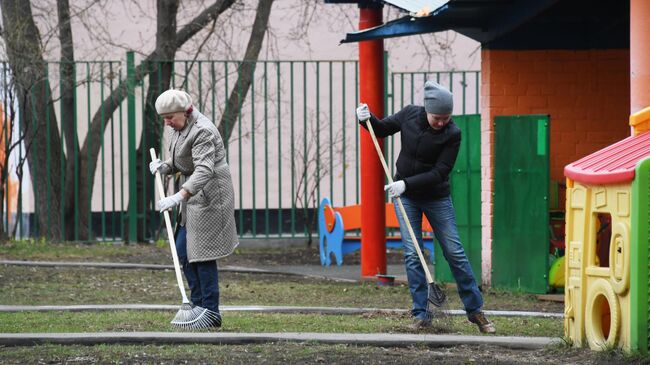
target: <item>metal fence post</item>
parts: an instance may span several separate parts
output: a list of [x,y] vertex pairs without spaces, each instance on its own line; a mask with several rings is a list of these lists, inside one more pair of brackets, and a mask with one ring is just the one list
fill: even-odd
[[128,219],[128,242],[133,243],[137,240],[137,208],[136,175],[136,125],[135,94],[135,76],[134,51],[127,51],[127,90],[128,140],[128,168],[129,190]]

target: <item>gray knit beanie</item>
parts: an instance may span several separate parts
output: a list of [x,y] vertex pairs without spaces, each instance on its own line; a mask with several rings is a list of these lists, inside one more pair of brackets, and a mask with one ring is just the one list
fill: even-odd
[[448,90],[437,83],[432,81],[426,81],[424,88],[424,106],[427,113],[436,114],[452,114],[453,110],[453,95]]

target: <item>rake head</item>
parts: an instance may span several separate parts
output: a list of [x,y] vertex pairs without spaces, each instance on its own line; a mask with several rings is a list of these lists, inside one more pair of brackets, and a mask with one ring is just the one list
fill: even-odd
[[213,327],[220,327],[222,320],[221,315],[217,312],[197,306],[193,306],[188,303],[183,303],[173,320],[171,321],[171,325],[177,329],[186,330],[203,329]]
[[432,319],[437,316],[444,311],[442,307],[446,305],[446,300],[447,298],[445,292],[434,282],[430,282],[428,288],[428,292],[426,313],[428,318]]

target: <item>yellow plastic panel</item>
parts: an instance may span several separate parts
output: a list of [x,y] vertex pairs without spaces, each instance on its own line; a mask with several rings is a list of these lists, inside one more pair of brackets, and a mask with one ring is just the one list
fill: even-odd
[[628,217],[630,214],[630,195],[628,191],[617,191],[616,194],[616,214],[620,217]]
[[571,241],[569,245],[569,253],[568,251],[569,259],[569,267],[571,268],[580,269],[582,266],[582,241]]
[[601,187],[595,189],[595,195],[594,204],[596,208],[600,208],[604,207],[607,203],[607,190]]
[[566,337],[570,338],[575,346],[582,346],[585,340],[584,327],[584,305],[586,294],[584,289],[585,277],[584,261],[586,256],[584,244],[588,229],[588,225],[591,219],[587,212],[590,206],[591,195],[589,188],[581,184],[568,180],[571,184],[567,184],[566,222],[567,262],[565,275],[566,279],[565,298],[565,319],[564,328]]
[[584,189],[575,188],[571,188],[570,190],[570,194],[566,195],[570,197],[570,202],[569,206],[572,208],[577,209],[584,209],[585,203],[585,197],[586,193]]
[[614,290],[618,295],[622,295],[626,294],[629,288],[630,272],[630,233],[629,224],[623,221],[619,221],[613,225],[611,242],[610,245],[610,257],[611,279],[612,286]]

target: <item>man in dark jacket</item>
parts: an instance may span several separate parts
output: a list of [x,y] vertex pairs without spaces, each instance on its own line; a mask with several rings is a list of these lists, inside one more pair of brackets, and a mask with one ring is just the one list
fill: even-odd
[[[424,87],[424,106],[408,105],[395,114],[380,120],[371,114],[366,104],[361,104],[356,111],[361,125],[366,128],[366,122],[370,121],[378,138],[385,137],[401,131],[401,150],[396,163],[397,171],[393,183],[384,187],[390,198],[400,197],[409,220],[418,240],[418,244],[422,248],[422,213],[426,216],[432,227],[457,284],[458,291],[465,308],[469,320],[477,325],[482,333],[496,333],[496,328],[482,313],[483,300],[459,237],[455,217],[455,213],[450,195],[449,175],[455,163],[461,143],[461,132],[451,119],[453,108],[453,95],[441,85],[428,80]],[[405,248],[405,261],[406,271],[413,302],[414,330],[428,327],[432,324],[426,315],[428,287],[423,268],[407,229],[400,211],[395,203],[396,211]]]

